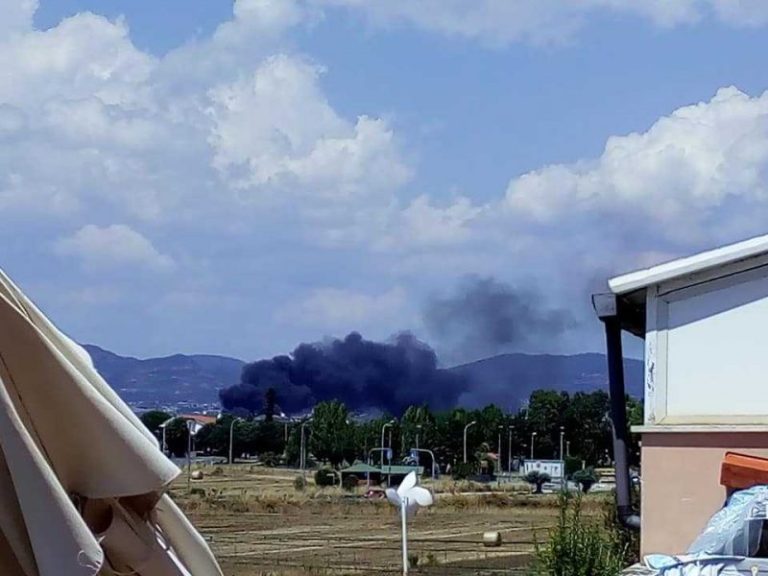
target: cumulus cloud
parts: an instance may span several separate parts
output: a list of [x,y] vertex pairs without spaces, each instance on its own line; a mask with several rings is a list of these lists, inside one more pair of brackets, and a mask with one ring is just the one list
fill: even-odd
[[68,237],[62,238],[56,243],[55,250],[61,255],[77,257],[86,267],[95,269],[132,267],[149,269],[155,271],[168,271],[175,266],[173,259],[157,250],[149,240],[140,233],[125,225],[113,225],[102,227],[94,225],[86,225]]
[[611,219],[620,218],[627,232],[637,231],[637,226],[683,245],[694,244],[704,238],[713,239],[732,235],[735,225],[741,229],[745,216],[753,223],[761,222],[755,215],[766,211],[768,164],[768,92],[753,98],[734,88],[722,88],[710,101],[683,107],[660,119],[645,132],[609,138],[600,158],[569,165],[552,165],[511,180],[506,195],[506,204],[511,213],[540,224],[551,224],[563,220],[584,224],[584,219],[605,221],[604,231],[609,228]]
[[327,200],[342,200],[361,195],[374,197],[383,190],[396,189],[407,180],[409,172],[399,157],[391,131],[383,120],[362,116],[353,123],[340,117],[329,104],[319,88],[318,81],[322,69],[293,57],[282,55],[267,59],[248,79],[217,87],[211,91],[213,128],[209,140],[214,152],[213,165],[236,187],[257,193],[273,193],[276,188],[284,192],[298,190],[307,196]]
[[390,26],[400,23],[407,23],[430,31],[477,40],[490,45],[504,45],[520,41],[535,44],[557,44],[571,39],[589,17],[603,12],[644,18],[657,26],[668,27],[693,24],[706,18],[715,18],[736,26],[762,26],[768,22],[768,8],[762,0],[582,0],[577,2],[570,0],[309,0],[313,4],[346,8],[361,12],[375,25]]
[[183,46],[160,59],[135,48],[126,24],[89,13],[78,14],[45,31],[35,30],[26,15],[34,13],[34,2],[14,20],[17,33],[0,39],[0,208],[70,218],[98,209],[115,217],[163,221],[217,220],[224,226],[261,208],[283,205],[290,217],[302,219],[309,235],[315,228],[319,234],[349,219],[361,203],[388,206],[411,175],[392,130],[385,120],[369,114],[347,119],[335,111],[319,86],[323,68],[281,50],[280,36],[287,28],[312,19],[313,9],[299,2],[284,0],[236,0],[231,20],[220,25],[210,38]]

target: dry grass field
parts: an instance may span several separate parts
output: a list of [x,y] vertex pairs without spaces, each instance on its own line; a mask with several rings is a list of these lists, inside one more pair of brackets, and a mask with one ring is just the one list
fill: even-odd
[[[297,491],[292,484],[299,472],[240,464],[232,466],[209,466],[200,468],[204,475],[203,480],[193,480],[188,490],[186,472],[173,486],[172,495],[209,541],[227,576],[374,574],[397,574],[400,570],[400,534],[397,513],[386,501],[369,501],[362,497],[363,488],[352,494],[336,488],[317,489],[310,481],[305,490]],[[556,512],[553,496],[530,496],[525,486],[512,486],[497,492],[476,492],[480,487],[447,481],[431,486],[437,494],[435,506],[420,512],[409,524],[410,556],[418,559],[416,573],[453,575],[522,573],[530,560],[536,530],[542,539]],[[481,535],[486,531],[499,531],[502,536],[502,546],[495,548],[483,548]]]

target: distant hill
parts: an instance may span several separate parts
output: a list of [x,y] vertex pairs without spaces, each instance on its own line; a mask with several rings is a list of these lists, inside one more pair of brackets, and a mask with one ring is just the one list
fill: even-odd
[[[218,403],[218,389],[239,382],[243,361],[228,357],[208,355],[176,355],[158,358],[140,359],[121,356],[93,345],[85,345],[97,369],[125,401],[132,403],[163,404],[176,404],[183,402],[205,404]],[[607,389],[607,368],[605,355],[589,353],[569,356],[549,355],[505,354],[454,367],[449,369],[468,377],[471,389],[461,397],[460,403],[468,407],[479,407],[493,402],[507,409],[518,409],[529,397],[531,392],[537,389],[554,389],[572,393]],[[625,366],[627,393],[641,399],[643,391],[643,364],[641,360],[626,359]]]
[[204,404],[218,402],[218,390],[229,385],[239,382],[243,361],[228,357],[209,355],[176,355],[158,358],[141,359],[121,356],[93,345],[84,345],[85,349],[89,352],[97,369],[124,401],[133,403],[142,402],[175,404],[183,401]]
[[[571,394],[578,392],[589,392],[600,389],[608,390],[607,364],[605,355],[594,353],[572,355],[548,355],[504,354],[455,367],[450,369],[465,376],[471,381],[471,391],[462,397],[462,404],[469,406],[482,406],[492,402],[509,409],[519,408],[535,389],[551,389],[565,391]],[[637,398],[643,398],[643,361],[625,358],[625,385],[628,394]]]

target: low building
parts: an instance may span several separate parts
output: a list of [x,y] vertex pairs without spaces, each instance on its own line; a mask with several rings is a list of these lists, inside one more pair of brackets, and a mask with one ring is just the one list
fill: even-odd
[[[593,296],[594,307],[605,326],[609,361],[609,373],[615,431],[615,452],[620,514],[628,524],[640,524],[642,553],[683,553],[704,527],[710,516],[722,506],[727,494],[720,484],[720,465],[727,450],[768,456],[768,355],[765,348],[765,335],[768,324],[768,235],[618,277],[609,281],[611,293]],[[627,467],[622,349],[622,330],[645,339],[644,424],[632,430],[642,436],[642,500],[639,520],[630,508]]]

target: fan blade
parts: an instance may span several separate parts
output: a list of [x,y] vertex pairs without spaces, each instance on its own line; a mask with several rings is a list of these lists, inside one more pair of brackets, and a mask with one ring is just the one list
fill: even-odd
[[388,488],[385,492],[387,498],[390,503],[399,508],[402,502],[400,496],[396,490],[392,488]]
[[417,474],[413,471],[407,474],[397,489],[397,492],[401,499],[403,498],[405,494],[411,490],[417,483]]
[[429,506],[433,504],[434,500],[432,493],[428,490],[422,487],[415,486],[408,492],[407,496],[409,504],[414,501],[420,506],[424,507]]
[[406,502],[406,515],[408,519],[414,516],[420,507],[419,503],[415,499],[409,498]]

